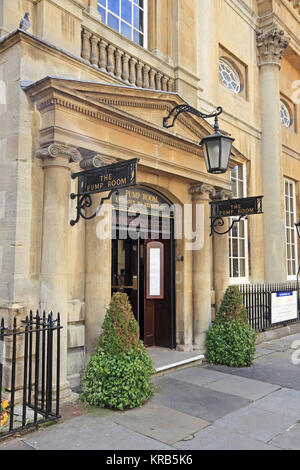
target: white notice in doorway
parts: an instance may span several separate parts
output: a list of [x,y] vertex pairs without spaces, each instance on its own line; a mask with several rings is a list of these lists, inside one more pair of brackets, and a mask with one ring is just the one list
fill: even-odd
[[158,248],[151,248],[150,251],[150,268],[149,291],[149,295],[152,296],[158,296],[162,293],[160,291],[161,287],[160,272],[161,274],[160,261],[160,249]]

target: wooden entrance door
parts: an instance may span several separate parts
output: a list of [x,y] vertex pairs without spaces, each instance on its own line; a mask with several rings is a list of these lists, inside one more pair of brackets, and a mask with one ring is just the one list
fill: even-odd
[[171,241],[168,239],[162,239],[158,241],[146,240],[144,254],[145,259],[144,268],[144,342],[146,346],[158,346],[172,348],[172,312],[171,271],[172,267],[171,258]]

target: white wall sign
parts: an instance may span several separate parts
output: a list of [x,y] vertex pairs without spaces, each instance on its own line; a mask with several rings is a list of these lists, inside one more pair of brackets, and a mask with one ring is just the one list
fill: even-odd
[[297,307],[297,291],[288,291],[286,292],[277,292],[271,294],[271,323],[273,324],[290,320],[296,319],[298,318]]
[[150,248],[150,269],[149,274],[150,272],[149,287],[149,295],[152,296],[159,296],[161,293],[160,278],[161,274],[160,259],[160,248]]

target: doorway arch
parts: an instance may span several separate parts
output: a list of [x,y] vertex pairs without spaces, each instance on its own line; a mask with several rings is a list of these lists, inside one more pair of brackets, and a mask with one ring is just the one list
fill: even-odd
[[175,263],[174,213],[172,201],[161,192],[144,183],[133,187],[126,188],[115,193],[112,198],[112,271],[111,286],[112,292],[125,292],[129,297],[133,310],[134,315],[139,324],[140,330],[140,335],[146,346],[158,346],[170,348],[176,348]]

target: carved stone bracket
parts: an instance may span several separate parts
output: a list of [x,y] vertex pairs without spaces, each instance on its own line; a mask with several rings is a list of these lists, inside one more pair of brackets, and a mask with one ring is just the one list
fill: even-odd
[[230,190],[219,188],[220,189],[216,189],[216,195],[214,199],[220,200],[223,199],[231,199],[233,198],[233,194],[231,190]]
[[289,46],[290,39],[285,33],[277,24],[273,24],[272,28],[267,30],[261,30],[257,31],[257,42],[259,62],[259,66],[270,64],[280,65],[280,61],[282,58],[284,50]]
[[61,144],[57,143],[53,143],[47,147],[38,149],[36,152],[36,157],[40,159],[46,159],[48,158],[53,159],[57,157],[62,157],[67,158],[69,162],[79,163],[81,161],[82,157],[79,151],[75,148]]
[[203,183],[193,186],[190,187],[189,192],[190,194],[195,195],[203,196],[214,197],[216,196],[216,189],[211,185],[204,183]]
[[80,167],[85,170],[94,169],[92,168],[97,168],[115,163],[118,161],[114,158],[101,155],[94,155],[94,156],[82,159],[80,163]]

